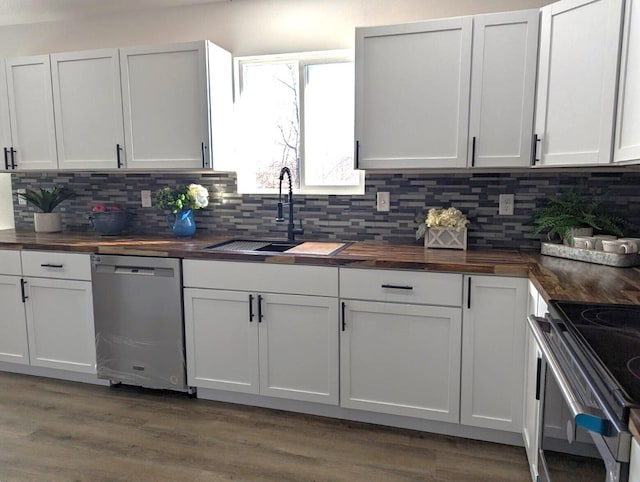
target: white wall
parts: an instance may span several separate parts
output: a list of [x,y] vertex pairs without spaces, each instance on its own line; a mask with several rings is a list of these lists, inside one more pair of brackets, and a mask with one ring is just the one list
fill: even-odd
[[11,175],[3,172],[0,176],[0,229],[10,229],[14,228],[14,216],[11,189]]
[[234,0],[194,6],[158,9],[122,14],[106,15],[60,21],[0,27],[0,56],[15,56],[96,48],[208,39],[239,56],[354,47],[354,26],[400,23],[434,18],[540,7],[551,0],[264,0]]

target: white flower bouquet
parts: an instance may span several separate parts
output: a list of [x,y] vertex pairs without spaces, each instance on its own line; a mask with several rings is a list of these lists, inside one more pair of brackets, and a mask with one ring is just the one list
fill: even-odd
[[415,217],[418,224],[418,228],[416,232],[416,239],[425,238],[425,247],[460,249],[466,250],[467,242],[467,227],[469,222],[463,213],[459,210],[453,207],[441,209],[434,208],[429,209],[427,213],[422,213]]
[[207,207],[209,203],[209,193],[207,189],[201,185],[197,184],[192,184],[175,187],[177,188],[163,188],[155,194],[155,201],[154,206],[159,209],[164,209],[169,208],[174,215],[180,211],[194,209],[201,209]]

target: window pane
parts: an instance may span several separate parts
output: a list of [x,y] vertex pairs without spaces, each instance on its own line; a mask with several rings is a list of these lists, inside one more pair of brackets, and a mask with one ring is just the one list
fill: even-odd
[[285,166],[290,167],[295,185],[299,188],[299,144],[300,140],[299,113],[298,64],[294,61],[289,62],[257,63],[242,64],[242,91],[239,105],[240,125],[242,129],[241,162],[251,164],[255,169],[256,188],[260,189],[277,187],[280,169]]
[[306,66],[305,71],[304,126],[304,163],[305,185],[358,185],[360,180],[359,174],[354,170],[353,154],[354,112],[354,66],[352,62],[337,62],[339,63],[316,64]]

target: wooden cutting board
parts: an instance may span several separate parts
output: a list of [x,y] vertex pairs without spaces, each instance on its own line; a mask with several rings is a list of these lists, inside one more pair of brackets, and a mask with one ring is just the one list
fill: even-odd
[[345,243],[312,242],[311,242],[305,242],[286,251],[286,253],[299,254],[324,255],[329,255],[339,248],[343,247]]

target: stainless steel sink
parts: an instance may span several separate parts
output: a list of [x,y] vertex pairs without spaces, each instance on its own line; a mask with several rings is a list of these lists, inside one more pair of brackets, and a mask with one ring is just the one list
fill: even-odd
[[261,240],[231,240],[213,245],[207,246],[203,249],[218,251],[247,252],[269,252],[282,253],[302,243],[302,242],[277,241]]

